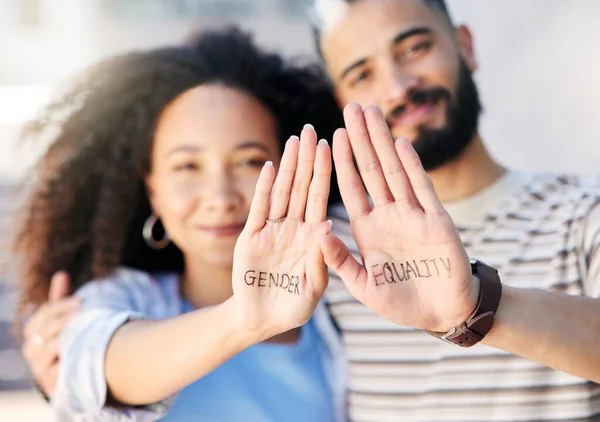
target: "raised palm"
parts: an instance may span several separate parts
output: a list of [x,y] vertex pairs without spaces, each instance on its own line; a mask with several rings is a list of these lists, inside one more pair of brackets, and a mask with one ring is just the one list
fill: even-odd
[[[363,261],[360,265],[338,239],[331,235],[324,239],[322,246],[326,261],[340,276],[354,296],[377,313],[400,325],[444,331],[464,321],[474,309],[477,295],[477,282],[472,277],[468,258],[453,223],[439,201],[431,183],[410,143],[405,140],[392,141],[382,112],[374,106],[363,111],[357,104],[351,104],[345,110],[346,130],[339,130],[334,137],[334,159],[343,200],[351,222],[352,231]],[[352,159],[354,151],[358,172]],[[369,203],[365,187],[372,199]]]
[[261,332],[265,338],[300,326],[310,318],[325,289],[328,280],[326,268],[319,245],[331,228],[331,223],[324,221],[332,166],[330,149],[326,142],[316,143],[316,132],[309,126],[302,131],[301,141],[293,137],[287,142],[277,179],[274,184],[275,172],[273,166],[265,165],[258,181],[247,224],[236,244],[234,255],[233,282],[234,298],[237,303],[236,309],[243,325],[247,329]]

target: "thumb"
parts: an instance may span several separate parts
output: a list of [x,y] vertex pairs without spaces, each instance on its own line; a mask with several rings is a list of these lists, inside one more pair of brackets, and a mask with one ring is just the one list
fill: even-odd
[[306,270],[307,280],[310,284],[313,291],[320,296],[322,295],[326,288],[328,283],[328,273],[321,248],[319,246],[321,239],[329,234],[333,224],[331,220],[328,220],[320,223],[316,235],[319,237],[314,244],[315,248],[310,248],[307,257]]
[[54,274],[52,278],[50,283],[49,294],[49,302],[57,301],[61,299],[66,298],[69,294],[70,281],[69,277],[67,273],[63,271],[59,271]]
[[336,236],[329,234],[321,240],[321,248],[325,262],[333,271],[337,273],[353,295],[357,288],[366,284],[368,277],[366,270],[356,259],[350,252],[346,245]]

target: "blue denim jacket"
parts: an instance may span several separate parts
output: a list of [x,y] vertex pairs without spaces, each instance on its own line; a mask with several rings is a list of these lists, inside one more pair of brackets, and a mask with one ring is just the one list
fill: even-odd
[[[104,363],[108,343],[118,328],[130,319],[165,319],[175,317],[181,313],[178,277],[174,274],[150,274],[130,269],[121,269],[107,279],[88,283],[75,293],[84,300],[82,309],[65,329],[60,338],[60,350],[61,368],[52,398],[53,414],[56,421],[65,422],[71,421],[138,422],[155,421],[166,414],[175,397],[168,398],[160,402],[142,407],[119,409],[105,406],[107,391]],[[341,341],[324,304],[320,303],[314,314],[315,324],[327,347],[327,354],[324,358],[327,378],[330,382],[335,401],[336,415],[339,421],[345,420],[346,363]]]

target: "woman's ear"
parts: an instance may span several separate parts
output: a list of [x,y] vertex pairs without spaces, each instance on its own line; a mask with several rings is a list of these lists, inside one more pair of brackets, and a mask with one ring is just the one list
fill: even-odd
[[157,205],[155,197],[154,180],[152,175],[147,175],[144,180],[147,195],[153,214],[158,217],[160,216],[160,212]]

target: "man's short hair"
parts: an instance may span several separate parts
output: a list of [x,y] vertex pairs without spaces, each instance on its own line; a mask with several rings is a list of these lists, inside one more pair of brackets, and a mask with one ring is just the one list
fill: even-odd
[[[326,19],[326,17],[322,15],[322,10],[319,6],[324,2],[331,3],[332,6],[336,3],[343,5],[356,3],[362,0],[314,0],[311,13],[312,21],[313,34],[317,52],[322,61],[323,59],[322,52],[320,46],[320,42],[321,36]],[[445,0],[422,0],[430,7],[439,10],[449,25],[452,25],[452,20],[448,9]]]

